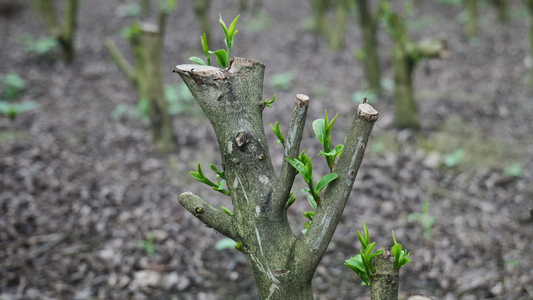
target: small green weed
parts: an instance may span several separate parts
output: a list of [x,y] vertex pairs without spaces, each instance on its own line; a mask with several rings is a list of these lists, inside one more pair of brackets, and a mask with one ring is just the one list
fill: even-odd
[[431,229],[438,219],[434,216],[429,215],[429,201],[425,200],[422,204],[422,208],[421,212],[416,212],[412,213],[407,216],[407,221],[416,221],[420,222],[423,228],[423,235],[424,239],[429,240],[431,237]]
[[2,91],[1,96],[4,100],[12,100],[18,98],[21,94],[26,88],[26,84],[25,80],[16,73],[12,71],[2,77],[0,84],[0,90]]
[[39,106],[36,102],[32,101],[26,101],[18,103],[12,103],[5,101],[0,100],[0,115],[2,115],[13,119],[15,118],[20,114],[24,112],[32,110],[38,107]]
[[194,98],[185,84],[181,84],[179,85],[165,85],[164,89],[165,99],[167,100],[168,106],[169,114],[174,115],[178,115],[183,113],[191,108],[191,107],[196,105]]
[[521,178],[523,175],[523,170],[520,164],[519,163],[515,163],[515,164],[508,165],[508,166],[504,168],[504,175],[511,177]]
[[464,156],[464,150],[462,149],[457,149],[452,152],[446,155],[444,159],[444,164],[446,167],[453,168],[459,166],[463,160]]
[[25,34],[21,36],[21,41],[25,51],[32,59],[39,60],[52,59],[59,48],[59,44],[57,39],[53,37],[46,37],[35,39],[29,34]]
[[271,79],[270,80],[270,85],[275,88],[285,91],[287,91],[291,89],[292,88],[292,84],[295,77],[295,75],[293,71],[290,71],[282,73],[273,75]]
[[154,256],[156,252],[154,242],[153,243],[154,237],[154,235],[151,231],[149,234],[148,232],[146,239],[144,240],[139,241],[139,245],[141,245],[144,249],[147,255],[152,256]]

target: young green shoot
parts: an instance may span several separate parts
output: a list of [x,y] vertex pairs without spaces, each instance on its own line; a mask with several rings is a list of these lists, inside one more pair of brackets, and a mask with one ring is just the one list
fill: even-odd
[[354,271],[363,281],[362,285],[366,285],[370,286],[371,283],[374,278],[375,267],[372,262],[373,258],[381,254],[385,251],[381,249],[373,253],[375,242],[370,243],[370,238],[368,229],[365,222],[363,220],[363,226],[364,232],[362,235],[358,230],[358,237],[362,247],[359,254],[345,261],[345,265]]
[[263,101],[264,106],[268,106],[266,107],[272,108],[272,105],[275,101],[276,96],[274,94],[273,97],[270,99],[266,99],[268,100]]
[[240,15],[237,16],[232,22],[228,28],[224,22],[220,14],[219,15],[219,22],[224,32],[226,49],[221,49],[214,51],[210,50],[208,45],[207,40],[205,33],[201,36],[202,49],[206,57],[206,62],[197,56],[190,57],[190,60],[198,64],[203,65],[211,65],[210,54],[214,55],[218,63],[220,68],[224,68],[228,67],[229,62],[234,41],[234,36],[239,32],[236,29],[236,25]]
[[287,162],[289,162],[302,176],[304,180],[307,184],[309,188],[307,189],[302,189],[302,192],[306,192],[310,194],[315,202],[320,205],[321,199],[319,195],[321,191],[325,188],[327,184],[334,180],[338,177],[338,174],[334,173],[327,174],[320,179],[315,185],[313,181],[313,167],[311,162],[312,156],[310,158],[306,153],[305,155],[305,148],[297,158],[286,158]]
[[334,149],[331,149],[331,139],[330,135],[334,124],[338,115],[337,113],[334,118],[330,122],[328,118],[327,111],[325,111],[325,115],[324,119],[318,119],[313,122],[312,126],[316,136],[320,142],[323,146],[323,150],[318,155],[325,156],[328,166],[332,170],[335,165],[336,158],[340,156],[342,152],[343,148],[342,144],[335,146]]
[[400,268],[405,265],[411,261],[411,259],[407,258],[410,256],[410,252],[406,252],[408,251],[402,249],[402,245],[397,243],[395,236],[394,231],[392,231],[392,235],[394,243],[394,245],[391,249],[394,255],[394,267],[399,269]]
[[285,140],[280,130],[279,126],[279,122],[277,121],[276,121],[275,125],[270,124],[270,126],[272,129],[274,133],[278,139],[276,142],[276,144],[280,144],[285,145]]
[[223,171],[219,171],[213,164],[210,165],[211,169],[218,175],[216,176],[222,179],[219,183],[219,181],[214,181],[214,182],[208,179],[203,173],[200,164],[198,164],[198,171],[196,172],[192,171],[188,173],[192,176],[192,177],[205,184],[212,187],[215,190],[225,195],[230,195],[229,191],[225,189],[226,180],[225,179],[224,173]]

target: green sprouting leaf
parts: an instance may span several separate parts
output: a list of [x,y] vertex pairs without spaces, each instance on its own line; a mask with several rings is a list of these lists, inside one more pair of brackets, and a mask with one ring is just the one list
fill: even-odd
[[296,198],[296,196],[292,193],[294,192],[291,192],[288,199],[287,204],[286,203],[287,208],[289,207],[295,202]]
[[229,38],[233,39],[233,38],[238,31],[235,30],[237,22],[240,17],[240,15],[238,15],[232,22],[227,30],[227,31]]
[[320,193],[324,187],[332,181],[339,177],[337,173],[330,173],[321,178],[317,183],[315,189],[316,193]]
[[229,238],[225,237],[226,238],[223,238],[218,241],[217,242],[214,247],[216,251],[217,250],[219,251],[221,250],[230,249],[235,247],[236,249],[237,244],[235,241]]
[[227,38],[228,36],[228,29],[225,23],[222,18],[221,14],[219,14],[219,23],[221,26],[224,32],[224,34]]
[[339,157],[343,150],[344,145],[340,144],[341,145],[338,145],[332,150],[326,153],[327,152],[322,151],[318,154],[323,156],[335,158],[335,157]]
[[345,261],[345,265],[351,269],[360,277],[363,282],[362,285],[370,285],[370,280],[366,272],[366,269],[363,262],[361,254],[359,254]]
[[325,138],[326,129],[325,120],[323,119],[318,119],[314,121],[313,120],[312,126],[316,136],[321,144],[324,144]]
[[295,158],[291,158],[289,157],[285,159],[303,176],[307,183],[307,180],[305,179],[309,178],[309,174],[306,165],[299,160]]
[[[365,236],[364,236],[366,243],[367,246],[370,240],[368,228],[365,221],[363,221],[364,233]],[[366,246],[365,247],[366,249]]]
[[201,59],[201,58],[194,56],[193,56],[189,58],[189,60],[194,62],[200,65],[206,65],[208,64]]
[[224,171],[219,171],[217,168],[214,164],[210,164],[210,168],[217,174],[217,177],[221,177],[219,178],[225,179],[225,176]]
[[209,51],[210,54],[214,54],[220,67],[222,68],[226,68],[228,65],[228,59],[226,50],[222,49],[220,49],[216,51]]
[[235,215],[234,214],[234,213],[225,207],[223,206],[221,206],[222,210],[227,214],[231,216]]
[[[338,112],[333,119],[328,123],[327,127],[326,136],[329,138],[334,124],[338,116]],[[326,113],[326,122],[327,120],[327,111]]]
[[396,268],[400,268],[411,261],[412,260],[408,258],[411,254],[405,251],[407,250],[402,250],[402,245],[397,243],[395,237],[394,231],[392,231],[393,241],[394,241],[394,245],[391,249],[394,255],[394,267]]
[[311,220],[312,220],[315,214],[315,212],[311,211],[309,212],[303,211],[303,215],[301,216],[303,216]]
[[188,173],[194,178],[201,182],[206,184],[212,187],[218,187],[218,185],[209,180],[203,173],[201,167],[200,162],[198,165],[198,171],[196,172],[192,171]]
[[273,97],[270,99],[268,99],[263,102],[265,106],[270,107],[268,108],[272,108],[272,105],[275,101],[276,96],[274,94]]
[[209,50],[207,38],[205,32],[201,37],[201,42],[203,51],[206,57],[207,65],[211,65],[210,59],[210,55]]
[[[308,195],[308,201],[313,209],[316,211],[318,207],[317,203],[313,197],[314,196]],[[314,216],[314,213],[313,214]]]
[[235,249],[236,249],[241,252],[245,253],[245,249],[241,242],[237,242],[235,246],[234,245]]
[[277,120],[274,127],[271,123],[270,126],[276,136],[277,138],[278,136],[278,141],[276,141],[276,144],[282,143],[280,144],[285,144],[285,141],[283,136],[280,130],[279,126],[279,122]]

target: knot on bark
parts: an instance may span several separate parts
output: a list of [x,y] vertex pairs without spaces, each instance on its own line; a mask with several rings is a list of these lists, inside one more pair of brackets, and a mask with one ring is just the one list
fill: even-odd
[[249,140],[246,133],[242,132],[237,133],[237,134],[235,138],[235,142],[239,150],[244,151],[245,151],[246,147],[249,142]]

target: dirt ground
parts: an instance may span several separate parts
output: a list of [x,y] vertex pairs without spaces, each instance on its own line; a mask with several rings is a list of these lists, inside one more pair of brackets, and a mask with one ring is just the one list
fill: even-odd
[[[149,125],[134,114],[116,115],[118,104],[136,105],[136,92],[110,59],[102,41],[112,37],[124,52],[129,53],[128,45],[118,33],[134,19],[122,16],[129,2],[94,0],[81,2],[76,44],[77,56],[73,65],[66,65],[60,60],[36,61],[30,58],[19,40],[24,33],[36,38],[46,35],[41,21],[24,1],[20,9],[0,17],[0,74],[15,71],[28,83],[21,100],[35,100],[41,106],[12,120],[0,116],[0,299],[258,299],[252,274],[243,254],[235,250],[215,250],[214,246],[223,236],[203,225],[177,203],[178,194],[188,191],[196,192],[216,205],[231,207],[230,201],[187,176],[198,164],[220,163],[217,143],[212,128],[195,103],[186,104],[185,112],[173,117],[180,150],[168,155],[159,154],[151,147]],[[313,285],[316,299],[369,299],[369,291],[343,262],[360,251],[356,235],[365,220],[379,248],[391,247],[391,229],[410,252],[413,261],[401,270],[401,299],[418,293],[437,299],[533,299],[533,222],[528,210],[532,208],[533,150],[533,89],[529,84],[528,17],[520,1],[511,1],[510,18],[504,25],[498,22],[493,6],[482,4],[479,37],[470,41],[463,36],[463,25],[457,21],[461,8],[430,0],[418,1],[408,22],[413,40],[444,35],[452,54],[448,59],[423,62],[417,70],[415,83],[423,128],[418,132],[392,128],[394,103],[390,89],[373,106],[381,113],[341,223],[315,275]],[[323,39],[305,29],[311,15],[310,1],[264,1],[258,15],[242,12],[233,54],[258,60],[266,64],[264,98],[278,96],[273,108],[265,110],[264,118],[275,166],[281,166],[282,150],[267,125],[276,121],[287,128],[294,94],[305,93],[312,97],[304,146],[310,154],[319,152],[310,124],[327,109],[330,115],[339,112],[333,143],[342,143],[355,109],[354,92],[365,90],[362,66],[353,53],[361,47],[355,15],[349,18],[344,47],[338,51],[329,50]],[[170,71],[193,55],[201,56],[199,27],[192,11],[192,1],[178,1],[178,8],[169,19],[163,60],[166,84],[181,84],[181,79]],[[217,23],[219,11],[228,23],[238,12],[237,1],[214,0],[210,11],[215,47],[223,47],[222,36]],[[390,41],[382,27],[379,38],[384,78],[391,82]],[[301,192],[290,213],[296,235],[303,229],[302,209],[310,210]],[[269,84],[274,75],[292,70],[293,84],[286,92]],[[421,222],[413,219],[412,213],[421,212],[425,201],[424,219],[436,221],[424,230]],[[464,157],[444,165],[447,155],[461,148]],[[324,174],[325,164],[315,156],[316,172]],[[149,254],[145,241],[152,235],[155,254]],[[509,174],[512,165],[522,173],[518,178]]]

